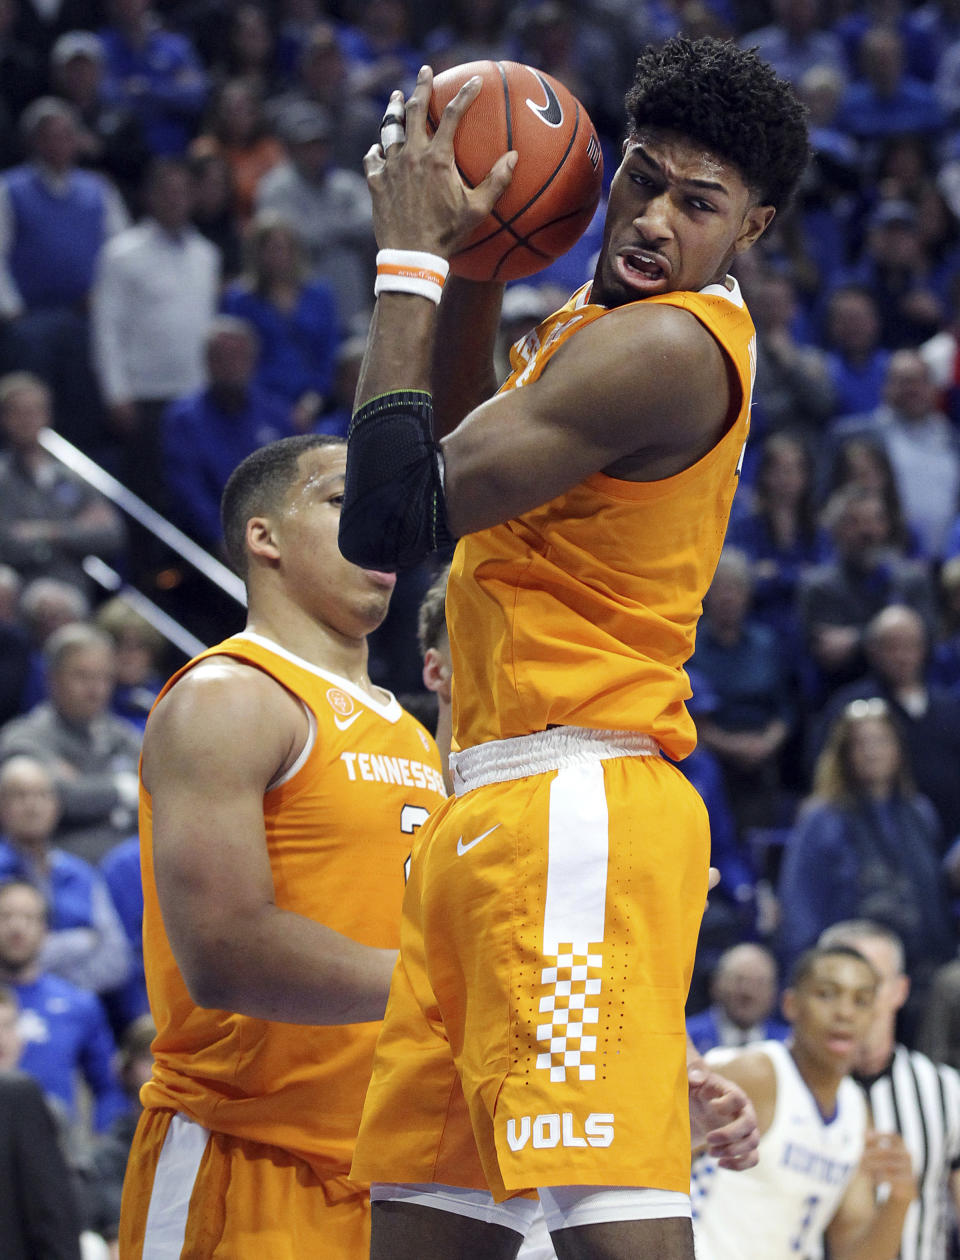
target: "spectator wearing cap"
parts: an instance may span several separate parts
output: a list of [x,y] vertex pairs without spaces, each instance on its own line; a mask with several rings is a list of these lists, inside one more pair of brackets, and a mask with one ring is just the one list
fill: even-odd
[[774,67],[779,74],[797,85],[805,73],[815,67],[829,67],[845,75],[846,69],[842,43],[834,33],[821,29],[821,12],[818,0],[775,0],[773,7],[774,20],[771,24],[750,32],[739,41],[743,47],[756,49],[760,57]]
[[141,182],[149,157],[140,122],[132,110],[121,104],[108,105],[103,97],[104,49],[99,37],[91,31],[70,31],[59,37],[50,53],[50,79],[53,92],[74,107],[81,125],[80,164],[101,171],[112,179],[129,205]]
[[258,385],[290,403],[295,429],[306,433],[326,407],[332,393],[339,332],[334,295],[328,284],[305,280],[305,260],[301,240],[295,228],[274,212],[264,211],[255,217],[248,234],[248,274],[226,289],[221,305],[224,312],[248,320],[259,332],[260,352],[255,379]]
[[231,471],[245,457],[259,447],[294,432],[288,404],[263,390],[254,382],[259,346],[256,330],[246,321],[230,315],[220,315],[211,323],[205,344],[208,386],[170,405],[164,415],[162,433],[163,466],[171,516],[184,531],[209,550],[221,551],[222,541],[219,507],[221,495]]
[[960,442],[947,417],[936,406],[936,390],[929,367],[918,350],[903,349],[895,352],[889,361],[882,402],[867,415],[843,418],[836,423],[830,436],[835,447],[855,437],[868,437],[883,446],[889,458],[906,522],[918,540],[921,554],[928,559],[941,559],[945,554],[949,532],[960,506]]
[[877,25],[868,30],[861,40],[858,56],[858,77],[849,84],[840,108],[839,122],[842,128],[861,140],[874,141],[893,135],[906,133],[939,134],[945,125],[945,119],[933,86],[906,73],[903,39],[899,32],[884,25]]
[[122,477],[129,488],[156,507],[163,507],[163,493],[158,474],[160,417],[170,401],[201,389],[205,381],[203,342],[216,309],[220,268],[219,252],[190,222],[194,199],[193,178],[184,160],[160,157],[150,167],[145,185],[147,218],[112,239],[102,254],[93,291],[92,314],[94,362],[113,428],[122,446]]
[[34,372],[53,386],[61,432],[83,445],[96,444],[99,413],[87,349],[88,335],[86,309],[99,255],[106,241],[128,225],[127,211],[117,191],[102,175],[76,167],[83,137],[75,110],[57,97],[44,97],[32,103],[21,117],[21,130],[29,155],[28,161],[0,175],[0,319],[7,321],[6,355],[11,364]]
[[949,271],[935,265],[920,230],[917,211],[912,202],[895,198],[881,200],[868,216],[865,248],[854,264],[838,275],[838,284],[861,286],[874,295],[880,317],[880,339],[883,346],[890,349],[919,345],[930,337],[942,326],[948,305]]
[[189,152],[192,159],[215,153],[222,154],[230,166],[235,212],[244,226],[251,215],[257,187],[261,179],[284,158],[284,148],[269,127],[260,87],[256,82],[243,78],[232,78],[219,89],[207,129],[191,143]]
[[106,53],[105,98],[109,104],[129,106],[139,118],[150,150],[154,155],[183,154],[205,104],[209,88],[207,76],[189,39],[184,35],[164,30],[151,10],[149,0],[109,0],[110,24],[99,32]]
[[328,111],[332,123],[330,142],[333,161],[337,166],[361,172],[364,154],[377,139],[382,109],[371,100],[351,90],[339,32],[333,22],[321,21],[311,26],[297,56],[295,77],[291,87],[267,102],[268,115],[276,127],[288,108],[306,103],[319,105]]
[[295,226],[305,244],[310,276],[326,281],[334,290],[342,324],[350,328],[364,318],[371,308],[375,261],[371,203],[365,180],[354,171],[337,167],[333,162],[331,142],[333,124],[330,115],[319,105],[305,102],[288,108],[278,123],[289,157],[265,176],[257,189],[256,209],[276,211]]

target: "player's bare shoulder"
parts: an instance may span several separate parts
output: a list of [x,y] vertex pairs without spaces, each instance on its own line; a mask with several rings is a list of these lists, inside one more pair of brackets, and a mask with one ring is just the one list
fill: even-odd
[[143,740],[143,779],[148,791],[159,768],[179,764],[185,769],[196,764],[197,757],[209,758],[213,749],[230,750],[228,754],[254,772],[261,764],[273,773],[288,760],[294,760],[308,735],[308,722],[301,702],[274,678],[254,665],[226,656],[210,656],[189,669],[160,700],[148,719]]
[[743,1089],[754,1105],[761,1131],[765,1131],[772,1121],[777,1092],[777,1075],[774,1061],[766,1051],[759,1047],[749,1047],[732,1054],[709,1054],[706,1059],[711,1068]]

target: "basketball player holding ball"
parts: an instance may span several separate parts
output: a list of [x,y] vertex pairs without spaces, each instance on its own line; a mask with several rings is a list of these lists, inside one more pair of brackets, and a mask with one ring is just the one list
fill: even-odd
[[725,42],[673,40],[642,53],[627,101],[629,132],[612,186],[595,278],[513,350],[511,375],[497,393],[490,365],[503,285],[444,278],[449,265],[508,188],[516,156],[506,152],[472,189],[458,173],[453,138],[482,85],[472,78],[445,109],[432,136],[427,121],[433,76],[425,67],[408,102],[392,97],[381,141],[365,158],[378,244],[415,283],[402,289],[383,271],[351,427],[340,541],[345,556],[364,567],[399,570],[457,538],[446,602],[453,662],[453,795],[431,818],[416,839],[396,969],[351,1174],[373,1184],[373,1258],[513,1257],[539,1195],[559,1258],[693,1260],[689,1192],[691,1131],[728,1168],[754,1162],[755,1123],[743,1095],[687,1061],[683,1013],[707,882],[710,837],[704,805],[673,764],[695,745],[684,664],[692,652],[697,619],[720,552],[748,429],[754,354],[754,328],[728,266],[757,241],[796,186],[808,156],[804,114],[790,87],[753,55]]

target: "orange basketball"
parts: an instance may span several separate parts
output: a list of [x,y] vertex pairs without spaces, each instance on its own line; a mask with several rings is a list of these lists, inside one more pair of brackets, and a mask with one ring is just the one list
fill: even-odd
[[590,223],[600,197],[603,159],[595,129],[583,106],[559,81],[536,69],[516,62],[485,60],[456,66],[435,77],[427,122],[432,135],[444,107],[469,78],[480,75],[484,86],[455,131],[454,142],[458,171],[471,188],[482,181],[498,158],[513,148],[519,155],[511,184],[487,218],[450,262],[453,273],[469,279],[506,281],[532,275],[570,249]]

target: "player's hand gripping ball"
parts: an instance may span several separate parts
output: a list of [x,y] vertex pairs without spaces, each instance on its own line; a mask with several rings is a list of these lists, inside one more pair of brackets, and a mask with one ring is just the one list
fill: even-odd
[[581,103],[556,79],[532,67],[509,61],[478,61],[451,68],[435,77],[426,124],[433,135],[444,107],[470,78],[479,75],[483,80],[481,91],[460,122],[453,139],[458,171],[469,187],[479,184],[500,156],[511,149],[519,154],[512,181],[489,215],[450,262],[452,272],[467,279],[509,281],[536,273],[571,248],[589,225],[600,198],[603,160],[595,129]]

